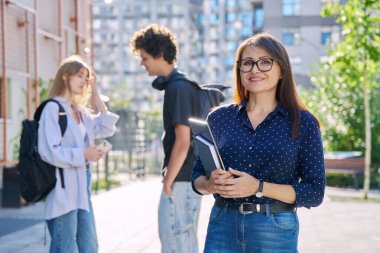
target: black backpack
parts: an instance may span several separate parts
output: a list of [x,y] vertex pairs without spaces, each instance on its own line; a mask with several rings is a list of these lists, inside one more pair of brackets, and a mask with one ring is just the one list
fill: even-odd
[[[55,171],[56,167],[42,160],[38,152],[37,143],[38,145],[38,129],[40,117],[43,109],[48,102],[54,102],[58,104],[59,108],[59,123],[62,136],[63,136],[67,127],[67,116],[65,110],[59,102],[53,99],[48,99],[41,103],[35,112],[33,121],[27,119],[22,122],[22,132],[20,140],[20,148],[18,168],[20,174],[21,192],[21,196],[29,203],[37,202],[47,196],[55,186],[57,180],[56,179]],[[59,168],[59,172],[62,188],[64,188],[63,168]]]
[[192,116],[193,117],[205,120],[208,114],[212,108],[217,106],[221,104],[221,103],[225,101],[225,97],[222,91],[230,87],[225,85],[216,83],[210,84],[200,85],[195,81],[188,78],[184,73],[179,71],[177,75],[175,76],[173,80],[184,80],[188,82],[197,87],[198,93],[198,98],[199,98],[197,106],[197,114]]

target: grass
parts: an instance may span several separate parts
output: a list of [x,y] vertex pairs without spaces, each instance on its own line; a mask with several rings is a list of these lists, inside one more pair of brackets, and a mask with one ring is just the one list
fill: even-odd
[[97,190],[110,189],[120,186],[121,186],[121,180],[109,179],[108,185],[105,179],[104,178],[97,181],[96,180],[92,182],[92,189],[95,190],[97,185],[98,187],[98,189]]
[[354,201],[357,202],[367,202],[380,203],[380,197],[368,197],[368,198],[366,201],[363,197],[353,196],[341,196],[331,195],[329,196],[332,201],[350,202]]

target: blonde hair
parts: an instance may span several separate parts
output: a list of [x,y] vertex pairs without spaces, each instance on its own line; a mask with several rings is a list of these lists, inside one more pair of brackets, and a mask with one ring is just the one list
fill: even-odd
[[[86,106],[88,101],[88,97],[87,95],[90,87],[87,85],[83,88],[82,94],[77,95],[72,93],[69,83],[70,78],[78,73],[83,68],[87,70],[88,74],[88,78],[90,78],[91,70],[90,66],[86,63],[84,61],[79,55],[73,55],[63,60],[56,74],[55,78],[51,87],[49,91],[48,98],[52,98],[56,96],[63,96],[67,90],[68,91],[71,99],[70,102],[75,106],[81,105]],[[66,74],[66,80],[63,79]]]

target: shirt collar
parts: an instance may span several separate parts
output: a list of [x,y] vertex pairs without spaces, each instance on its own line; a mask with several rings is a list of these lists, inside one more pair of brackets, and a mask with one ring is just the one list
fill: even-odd
[[65,103],[69,104],[69,102],[65,97],[61,96],[56,96],[52,99],[56,100],[61,103]]
[[[278,102],[276,107],[273,112],[274,115],[278,113],[282,114],[283,116],[288,117],[289,115],[289,113],[287,109],[279,102]],[[246,108],[248,103],[248,99],[244,99],[239,105],[237,111],[237,113],[239,113],[244,109],[246,112]]]

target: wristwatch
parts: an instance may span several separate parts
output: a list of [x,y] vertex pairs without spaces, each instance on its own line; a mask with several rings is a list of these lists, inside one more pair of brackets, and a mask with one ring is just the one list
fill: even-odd
[[257,198],[262,198],[263,196],[263,187],[264,183],[263,180],[260,179],[259,182],[259,186],[257,191],[255,195]]

